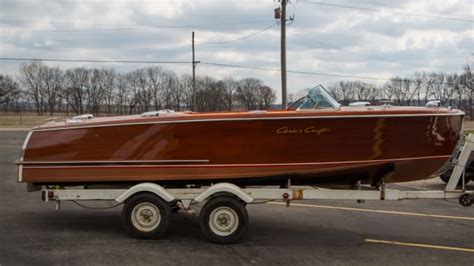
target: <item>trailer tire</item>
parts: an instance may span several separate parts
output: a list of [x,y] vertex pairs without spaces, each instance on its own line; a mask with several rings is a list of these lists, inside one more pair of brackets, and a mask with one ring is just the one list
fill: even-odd
[[469,194],[463,194],[459,199],[459,203],[464,207],[469,207],[473,205],[474,203],[474,198]]
[[210,242],[220,244],[229,244],[239,242],[245,234],[248,224],[249,219],[248,217],[248,213],[243,202],[231,196],[218,196],[216,197],[212,197],[202,208],[200,214],[200,224],[201,230]]
[[155,239],[164,236],[168,227],[171,209],[169,204],[159,197],[151,193],[140,193],[131,197],[126,201],[122,211],[122,217],[125,228],[129,236],[133,238],[146,239]]

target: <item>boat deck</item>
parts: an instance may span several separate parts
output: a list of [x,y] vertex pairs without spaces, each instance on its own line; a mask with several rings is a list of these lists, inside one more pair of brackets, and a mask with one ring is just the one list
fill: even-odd
[[463,111],[447,108],[408,107],[386,106],[369,106],[367,107],[343,107],[335,109],[325,109],[303,110],[290,111],[284,110],[259,110],[231,112],[191,112],[189,111],[165,113],[154,116],[132,115],[105,117],[94,117],[90,119],[85,119],[77,123],[69,124],[68,121],[56,122],[50,122],[35,128],[32,130],[38,130],[69,127],[74,128],[74,127],[95,126],[114,124],[143,123],[163,122],[168,121],[212,120],[253,119],[298,118],[313,117],[339,117],[343,118],[348,117],[387,116],[418,116],[438,114],[441,116],[458,115],[463,115]]

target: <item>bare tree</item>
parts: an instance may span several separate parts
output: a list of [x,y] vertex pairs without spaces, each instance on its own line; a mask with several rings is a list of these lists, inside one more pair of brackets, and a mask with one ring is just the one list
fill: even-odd
[[445,105],[450,100],[454,93],[453,81],[452,77],[443,73],[433,73],[429,75],[429,76],[432,82],[431,81],[432,88],[431,92],[434,98],[440,101],[441,105]]
[[116,87],[117,89],[115,97],[114,96],[115,101],[116,109],[119,114],[124,114],[127,107],[131,105],[131,91],[128,83],[127,76],[128,75],[118,75],[116,79]]
[[270,87],[266,86],[262,86],[257,89],[256,98],[258,105],[258,109],[262,110],[269,109],[271,105],[276,99],[276,95],[275,93]]
[[355,89],[356,89],[353,82],[349,81],[341,81],[336,84],[337,85],[331,86],[329,87],[329,91],[335,99],[344,105],[348,105],[351,102],[355,100]]
[[242,106],[243,107],[248,110],[255,110],[257,107],[257,101],[255,93],[262,85],[262,81],[259,80],[254,78],[244,78],[239,81],[239,85],[236,91],[236,95],[239,102]]
[[412,79],[413,85],[415,86],[416,96],[417,105],[420,106],[426,103],[426,99],[423,98],[428,94],[427,87],[425,84],[426,82],[426,74],[423,72],[415,72]]
[[104,101],[106,108],[107,113],[111,115],[114,104],[115,99],[117,96],[115,91],[117,75],[114,69],[112,68],[110,69],[102,69],[100,72],[100,76],[101,78],[99,79],[100,85],[104,94]]
[[90,81],[88,86],[85,91],[86,112],[90,113],[94,113],[96,114],[100,112],[99,108],[103,98],[104,93],[100,83],[101,76],[100,71],[99,69],[90,69],[89,72]]
[[[248,78],[238,80],[228,77],[220,80],[207,76],[197,78],[196,82],[197,88],[195,96],[192,87],[192,79],[190,75],[183,75],[179,77],[173,72],[160,67],[150,67],[137,69],[126,73],[118,73],[113,68],[105,69],[73,68],[63,71],[57,67],[51,67],[38,62],[32,62],[20,66],[18,78],[21,88],[11,77],[0,75],[0,103],[7,109],[14,101],[18,107],[21,100],[26,104],[32,104],[39,115],[46,113],[52,114],[57,111],[62,111],[64,106],[67,113],[69,109],[78,114],[86,112],[99,113],[134,113],[147,111],[151,109],[197,110],[204,111],[268,109],[276,99],[275,92],[258,79]],[[450,105],[464,110],[473,117],[474,89],[472,85],[472,71],[469,65],[464,65],[462,73],[457,74],[416,72],[408,77],[394,77],[381,86],[374,83],[355,81],[341,81],[329,87],[329,92],[342,104],[347,105],[353,101],[369,101],[373,103],[381,99],[394,100],[401,105],[422,105],[432,99],[439,99],[443,105]],[[306,88],[289,94],[290,102],[308,94]],[[194,95],[197,99],[197,106],[193,106]]]
[[226,101],[225,103],[226,95],[225,83],[221,81],[217,81],[210,77],[206,76],[204,77],[199,77],[196,82],[197,88],[197,96],[196,94],[197,102],[197,111],[219,111],[226,110]]
[[50,67],[39,62],[33,62],[28,64],[22,64],[20,67],[20,73],[19,77],[20,81],[25,88],[28,96],[35,104],[36,110],[39,116],[40,115],[47,111],[52,115],[59,100],[60,91],[61,91],[63,83],[63,72],[57,67]]
[[150,111],[150,107],[152,106],[153,94],[153,89],[150,82],[147,74],[146,69],[142,68],[143,69],[138,69],[127,74],[127,79],[131,89],[133,100],[131,101],[131,105],[129,109],[131,114],[135,109],[139,112],[143,112]]
[[419,86],[413,86],[414,83],[408,78],[393,77],[390,81],[386,83],[384,87],[388,94],[392,95],[394,98],[396,103],[400,105],[411,105],[412,100],[417,93]]
[[53,67],[43,66],[43,85],[40,91],[41,94],[47,103],[50,115],[54,115],[53,114],[55,110],[55,107],[58,103],[63,84],[63,72],[57,67]]
[[174,108],[174,100],[175,95],[173,90],[177,89],[176,88],[176,75],[171,71],[165,70],[160,67],[150,67],[145,69],[146,71],[149,84],[152,90],[153,104],[156,110],[165,108],[170,109]]
[[237,91],[238,86],[238,82],[232,78],[231,77],[227,77],[223,79],[223,81],[226,93],[225,95],[226,109],[229,110],[233,110],[234,106],[235,94],[236,89]]
[[466,98],[467,104],[466,112],[468,112],[471,119],[473,116],[473,107],[472,109],[473,103],[474,94],[473,81],[473,72],[469,64],[466,64],[463,68],[463,72],[460,76],[459,79],[460,86],[462,86]]
[[353,82],[348,82],[348,85],[354,88],[348,91],[353,91],[353,97],[358,101],[371,101],[373,102],[377,96],[377,89],[375,85],[370,83],[369,83],[357,81]]
[[191,75],[187,75],[185,74],[180,77],[178,81],[178,85],[180,88],[181,93],[183,102],[183,104],[187,110],[192,110],[194,109],[193,104],[193,92],[192,81],[192,77]]
[[90,73],[88,69],[82,68],[74,68],[72,69],[68,69],[65,74],[65,86],[63,92],[63,97],[71,108],[77,114],[84,114],[84,103],[86,98],[87,90],[90,85]]
[[29,98],[34,102],[36,111],[38,115],[43,115],[44,109],[44,105],[45,101],[43,97],[42,91],[43,85],[44,65],[39,62],[33,62],[29,64],[21,64],[19,72],[19,78],[22,85],[26,88],[26,92]]
[[4,104],[4,110],[8,112],[8,107],[13,103],[17,103],[21,96],[21,91],[17,82],[12,79],[9,75],[4,75],[0,74],[0,104]]
[[178,76],[173,72],[170,72],[170,74],[167,79],[169,97],[170,101],[168,104],[169,104],[167,108],[168,108],[180,111],[182,108],[184,95],[183,94],[184,92],[180,84]]

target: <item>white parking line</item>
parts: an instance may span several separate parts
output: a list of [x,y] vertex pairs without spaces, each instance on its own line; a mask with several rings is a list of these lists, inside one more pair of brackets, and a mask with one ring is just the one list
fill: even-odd
[[[418,213],[409,212],[393,211],[382,210],[370,209],[343,207],[334,206],[320,205],[307,204],[291,203],[291,206],[304,207],[314,208],[329,209],[340,210],[353,211],[366,212],[386,214],[400,215],[411,216],[423,217],[436,218],[450,219],[463,220],[474,221],[474,217],[457,216],[441,215],[434,214]],[[281,205],[286,205],[285,203],[279,202],[268,202],[268,204]]]
[[415,247],[426,248],[435,249],[446,250],[457,251],[470,252],[474,252],[474,248],[466,248],[447,246],[435,245],[427,244],[415,243],[405,242],[393,241],[383,240],[369,239],[365,239],[366,242],[371,243],[386,244],[393,245],[406,246]]

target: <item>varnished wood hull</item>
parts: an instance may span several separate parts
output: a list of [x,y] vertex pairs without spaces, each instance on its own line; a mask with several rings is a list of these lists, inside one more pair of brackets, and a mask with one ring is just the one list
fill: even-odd
[[166,184],[200,184],[225,181],[242,184],[281,184],[291,177],[293,184],[317,184],[323,182],[351,182],[358,179],[371,183],[382,175],[387,165],[394,165],[395,171],[390,177],[389,182],[400,182],[427,178],[436,172],[448,161],[456,146],[461,131],[463,114],[457,111],[441,109],[399,109],[401,110],[356,112],[352,111],[326,112],[271,112],[262,114],[240,113],[214,114],[193,114],[177,117],[151,118],[126,117],[66,126],[56,125],[34,129],[26,142],[20,164],[20,182],[57,184],[67,183],[140,182],[149,181]]

